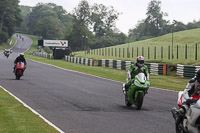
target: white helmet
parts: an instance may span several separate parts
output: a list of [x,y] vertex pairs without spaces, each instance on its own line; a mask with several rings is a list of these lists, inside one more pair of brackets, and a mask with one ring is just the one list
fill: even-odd
[[137,65],[140,67],[142,67],[144,63],[144,57],[142,56],[138,56],[136,62],[137,60]]
[[22,57],[24,56],[24,53],[19,53],[19,56]]

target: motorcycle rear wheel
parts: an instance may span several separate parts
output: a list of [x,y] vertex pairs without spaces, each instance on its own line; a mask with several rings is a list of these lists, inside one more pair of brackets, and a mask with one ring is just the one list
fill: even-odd
[[135,105],[137,110],[140,110],[142,106],[143,102],[143,97],[144,97],[142,92],[139,92],[136,100],[136,104]]

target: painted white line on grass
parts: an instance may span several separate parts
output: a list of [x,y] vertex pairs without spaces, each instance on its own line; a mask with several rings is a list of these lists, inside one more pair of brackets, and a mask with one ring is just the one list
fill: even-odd
[[30,110],[35,114],[37,115],[47,123],[51,126],[55,128],[55,129],[61,133],[66,133],[60,129],[52,123],[37,112],[25,103],[17,97],[3,87],[1,85],[0,88],[1,88],[8,93],[17,100],[21,103],[24,105],[22,106],[24,106]]
[[[40,63],[46,65],[52,66],[58,68],[62,70],[74,72],[80,73],[84,75],[87,75],[102,79],[107,80],[114,82],[120,83],[123,84],[124,82],[114,80],[101,77],[94,75],[81,72],[77,71],[64,68],[59,67],[54,65],[41,62],[30,59],[28,60],[32,60],[34,62]],[[151,87],[150,88],[164,91],[177,92],[179,91],[165,89],[161,88]]]

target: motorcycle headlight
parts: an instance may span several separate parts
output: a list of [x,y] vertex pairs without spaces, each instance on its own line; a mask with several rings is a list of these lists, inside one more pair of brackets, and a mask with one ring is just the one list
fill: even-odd
[[140,87],[142,87],[139,83],[135,82],[134,81],[134,85]]

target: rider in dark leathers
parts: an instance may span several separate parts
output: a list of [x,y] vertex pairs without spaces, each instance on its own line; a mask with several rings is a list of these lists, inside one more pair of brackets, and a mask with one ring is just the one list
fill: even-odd
[[20,53],[18,57],[15,59],[14,64],[14,71],[12,72],[15,72],[15,67],[18,61],[19,62],[23,62],[26,67],[27,62],[26,64],[26,59],[24,58],[24,54],[22,53]]

